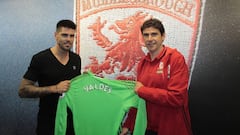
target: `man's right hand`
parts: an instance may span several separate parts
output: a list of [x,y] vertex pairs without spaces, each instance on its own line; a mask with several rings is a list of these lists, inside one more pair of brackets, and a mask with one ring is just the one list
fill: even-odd
[[62,94],[63,93],[67,91],[68,91],[68,90],[70,86],[70,80],[67,80],[59,82],[56,86],[56,93]]
[[123,127],[121,132],[120,135],[127,135],[127,134],[129,130],[128,128]]

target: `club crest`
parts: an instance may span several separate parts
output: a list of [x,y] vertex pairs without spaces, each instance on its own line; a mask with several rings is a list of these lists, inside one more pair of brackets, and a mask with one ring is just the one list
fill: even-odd
[[165,28],[166,33],[166,37],[164,44],[173,48],[177,48],[184,56],[189,69],[192,71],[194,66],[194,61],[198,46],[198,40],[201,33],[201,23],[205,0],[151,0],[147,1],[137,0],[101,0],[103,1],[95,0],[75,0],[75,8],[74,13],[76,22],[78,27],[77,30],[77,34],[76,43],[73,50],[82,57],[82,71],[89,70],[89,69],[97,75],[109,78],[118,79],[134,80],[136,76],[136,65],[145,54],[146,52],[140,30],[142,23],[146,20],[153,17],[161,20]]

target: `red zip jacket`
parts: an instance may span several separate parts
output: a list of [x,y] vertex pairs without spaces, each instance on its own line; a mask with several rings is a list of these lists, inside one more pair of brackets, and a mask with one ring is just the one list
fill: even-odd
[[[163,49],[157,57],[152,61],[151,61],[149,53],[144,59],[142,59],[138,65],[137,74],[137,80],[141,82],[145,86],[139,87],[137,94],[146,101],[147,113],[147,118],[148,122],[147,129],[152,130],[159,133],[158,135],[192,135],[189,112],[188,103],[188,87],[189,75],[188,68],[185,62],[183,55],[179,53],[176,49],[172,49],[168,47],[163,46]],[[132,131],[134,126],[135,112],[137,110],[131,109],[125,122],[123,127],[128,127]]]

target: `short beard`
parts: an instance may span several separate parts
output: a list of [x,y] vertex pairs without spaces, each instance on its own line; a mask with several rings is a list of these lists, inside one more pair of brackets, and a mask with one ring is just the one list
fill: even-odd
[[61,49],[61,50],[66,51],[70,51],[72,47],[65,48],[64,45],[65,44],[60,44],[62,45],[58,44]]

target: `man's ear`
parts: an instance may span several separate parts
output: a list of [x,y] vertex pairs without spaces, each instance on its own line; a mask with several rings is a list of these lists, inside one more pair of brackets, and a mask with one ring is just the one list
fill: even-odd
[[162,36],[162,43],[165,39],[165,33],[163,33]]

